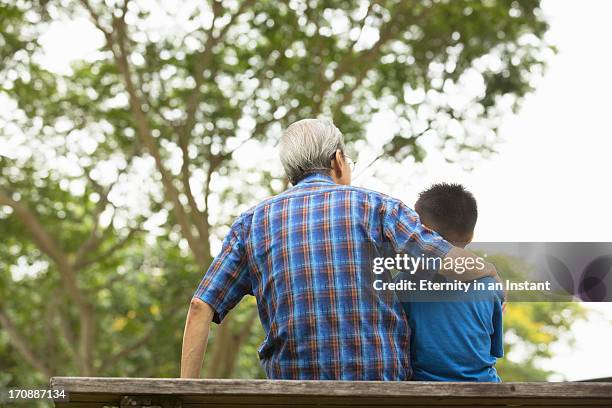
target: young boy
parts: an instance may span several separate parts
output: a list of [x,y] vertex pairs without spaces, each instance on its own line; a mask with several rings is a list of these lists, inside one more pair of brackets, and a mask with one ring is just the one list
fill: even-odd
[[[453,381],[502,382],[495,369],[496,358],[503,356],[502,308],[503,293],[498,291],[475,291],[473,282],[467,292],[440,293],[436,299],[425,302],[407,302],[403,304],[412,333],[411,338],[411,357],[415,381]],[[424,225],[437,232],[453,245],[463,247],[471,242],[477,218],[477,206],[473,195],[460,185],[443,183],[434,185],[420,194],[415,209]],[[494,278],[483,278],[474,282],[483,282],[486,288],[489,283],[495,282]],[[441,276],[433,279],[442,282],[447,281]]]

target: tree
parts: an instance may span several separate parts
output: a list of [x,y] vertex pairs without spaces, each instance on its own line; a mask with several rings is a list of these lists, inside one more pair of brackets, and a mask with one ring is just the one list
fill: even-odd
[[[497,369],[503,381],[546,381],[553,373],[539,367],[538,362],[552,357],[550,346],[561,343],[572,343],[574,339],[571,332],[571,328],[574,323],[585,318],[586,312],[579,303],[572,303],[570,298],[564,301],[557,301],[543,302],[541,294],[534,293],[530,301],[528,296],[521,297],[526,301],[510,302],[507,306],[504,316],[504,358],[497,361]],[[493,255],[489,260],[493,262],[501,276],[513,282],[528,280],[534,275],[526,272],[531,268],[522,261],[512,257],[500,255]]]
[[[277,164],[266,159],[283,127],[299,118],[330,115],[351,143],[365,138],[364,126],[377,111],[393,111],[399,131],[385,137],[385,156],[399,160],[409,156],[423,160],[422,136],[434,136],[452,159],[462,151],[485,153],[492,150],[496,127],[506,107],[516,107],[542,69],[549,47],[542,38],[547,28],[536,1],[346,1],[236,1],[180,2],[25,0],[17,2],[0,1],[0,96],[7,109],[0,118],[3,144],[12,148],[0,156],[0,230],[5,240],[0,246],[1,278],[0,318],[2,347],[17,352],[22,360],[10,359],[15,372],[23,373],[26,365],[42,374],[176,375],[182,323],[188,298],[213,256],[211,248],[233,217],[265,195],[278,193],[287,185]],[[93,58],[76,63],[68,74],[46,70],[37,38],[51,22],[87,18],[99,31],[103,45]],[[214,335],[207,376],[231,376],[241,364],[236,350],[244,343],[254,349],[251,331],[258,317],[246,303]],[[249,164],[237,160],[248,151]]]

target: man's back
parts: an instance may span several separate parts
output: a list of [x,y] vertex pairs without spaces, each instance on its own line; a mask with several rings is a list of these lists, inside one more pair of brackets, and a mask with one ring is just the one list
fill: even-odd
[[[444,256],[451,247],[436,234],[422,227],[414,213],[398,201],[380,194],[357,188],[337,185],[327,176],[311,175],[291,189],[258,205],[241,216],[224,242],[222,252],[215,260],[196,292],[196,296],[213,307],[217,323],[246,294],[253,294],[257,300],[259,314],[266,336],[259,350],[260,359],[269,378],[298,379],[405,380],[410,376],[409,351],[409,330],[400,305],[393,293],[373,290],[372,258],[382,255],[391,246],[397,250],[415,250],[437,256]],[[390,276],[384,275],[382,279],[390,280]]]
[[501,382],[494,367],[497,357],[503,357],[503,342],[502,311],[503,293],[491,290],[481,291],[474,290],[474,282],[480,282],[486,286],[496,281],[492,278],[482,278],[470,283],[470,289],[466,292],[452,292],[453,301],[436,301],[430,298],[428,302],[407,302],[403,304],[412,331],[411,342],[411,357],[415,380],[424,381],[460,381]]

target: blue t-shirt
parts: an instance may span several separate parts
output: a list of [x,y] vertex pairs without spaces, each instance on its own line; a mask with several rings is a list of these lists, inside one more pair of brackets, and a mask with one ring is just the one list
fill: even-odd
[[[488,277],[473,281],[468,292],[452,291],[453,301],[404,302],[403,306],[412,332],[410,352],[415,381],[459,381],[482,382],[502,382],[495,369],[496,357],[503,357],[503,339],[502,312],[503,294],[499,291],[475,291],[473,282],[481,282],[486,285],[496,281],[492,278]],[[442,282],[443,278],[437,280]]]

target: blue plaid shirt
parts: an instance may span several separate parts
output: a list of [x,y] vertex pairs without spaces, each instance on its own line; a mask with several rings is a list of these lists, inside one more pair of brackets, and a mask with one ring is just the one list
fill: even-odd
[[423,226],[415,212],[396,199],[365,189],[335,184],[328,175],[312,174],[282,194],[269,199],[244,213],[236,220],[222,245],[222,249],[203,278],[194,296],[209,304],[215,311],[213,320],[217,323],[247,294],[255,295],[265,338],[258,351],[261,363],[268,377],[272,379],[387,380],[405,380],[411,378],[409,343],[410,331],[399,301],[393,292],[374,290],[374,279],[392,280],[388,271],[379,276],[372,272],[373,258],[398,253],[444,257],[452,246],[437,234]]

